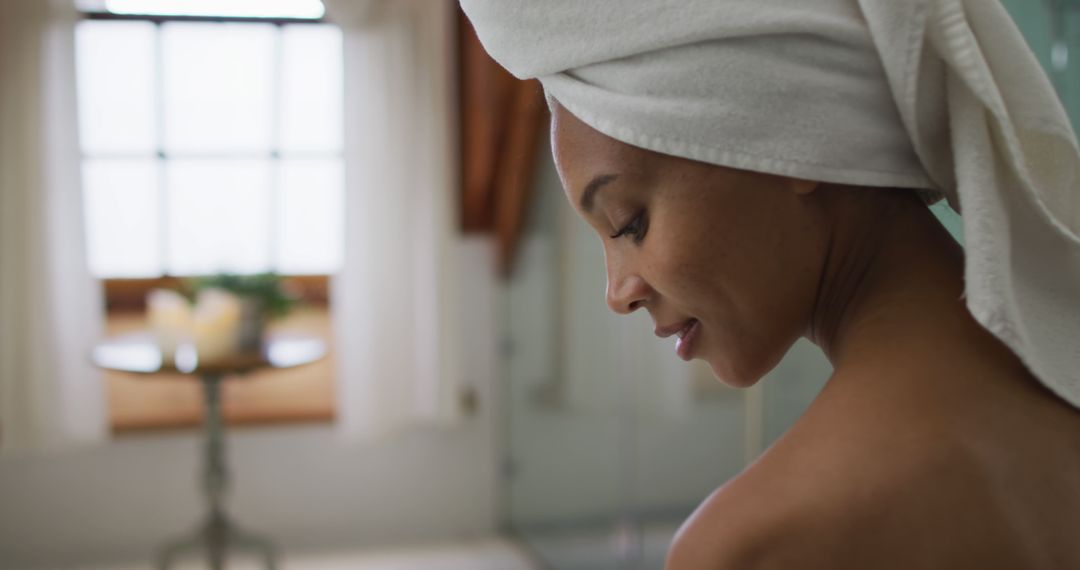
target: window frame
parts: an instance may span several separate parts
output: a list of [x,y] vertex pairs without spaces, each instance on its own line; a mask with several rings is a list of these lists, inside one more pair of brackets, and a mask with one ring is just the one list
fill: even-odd
[[[154,288],[182,289],[184,280],[191,276],[172,275],[168,271],[167,256],[163,256],[163,275],[156,277],[128,278],[124,277],[109,277],[99,278],[103,285],[105,301],[106,313],[144,310],[146,295]],[[300,24],[323,25],[332,23],[324,16],[317,19],[277,17],[253,17],[137,14],[120,14],[98,11],[79,11],[79,21],[138,21],[154,23],[158,35],[163,24],[175,22],[218,23],[253,23],[274,25],[279,35],[283,26]],[[297,293],[302,300],[317,306],[328,306],[330,274],[282,274],[286,286]],[[234,156],[256,158],[269,158],[276,166],[282,158],[280,142],[275,140],[275,144],[269,153],[258,152],[242,153]],[[118,154],[89,154],[79,145],[80,162],[94,158],[130,158],[134,155]],[[159,136],[153,156],[157,162],[159,169],[170,159]],[[330,152],[300,153],[287,153],[302,156],[344,159],[344,150]],[[156,93],[158,112],[158,127],[163,122],[160,93]],[[167,241],[163,241],[162,248],[168,248]],[[214,153],[213,156],[225,156],[225,154]],[[159,191],[164,191],[164,182]]]
[[[187,277],[165,276],[154,278],[108,278],[102,280],[106,314],[133,312],[145,312],[147,295],[154,289],[185,290]],[[330,275],[309,274],[311,275],[282,275],[282,286],[304,303],[314,307],[327,308],[330,303],[329,297]]]
[[80,11],[81,19],[98,20],[122,20],[149,21],[158,25],[168,22],[200,22],[223,23],[266,23],[280,26],[288,24],[327,24],[331,22],[325,17],[317,19],[278,17],[217,16],[175,15],[139,14],[119,14],[110,12],[94,11]]

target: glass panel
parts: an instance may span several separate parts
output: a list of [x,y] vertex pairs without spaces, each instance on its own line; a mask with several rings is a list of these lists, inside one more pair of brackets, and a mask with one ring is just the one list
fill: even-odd
[[343,181],[343,166],[340,160],[330,159],[283,160],[281,164],[281,186],[278,221],[278,271],[286,274],[323,273],[334,273],[340,268],[344,240],[343,217],[344,198]]
[[77,83],[80,137],[83,150],[88,153],[151,153],[155,151],[154,63],[154,25],[148,22],[121,22],[85,21],[78,24],[76,31]]
[[267,152],[271,149],[273,77],[275,30],[270,24],[167,23],[162,26],[163,69],[164,73],[165,147],[168,152],[192,152],[203,153],[217,151],[248,152]]
[[220,272],[252,273],[270,270],[271,164],[268,160],[174,160],[166,167],[166,181],[168,192],[170,272],[177,275],[206,274]]
[[1007,9],[1028,43],[1057,88],[1059,97],[1070,116],[1074,129],[1080,130],[1080,11],[1075,0],[1054,2],[1032,2],[1028,0],[1003,0],[1002,4]]
[[283,45],[281,142],[283,151],[340,151],[342,144],[342,106],[343,94],[342,45],[340,28],[326,25],[295,25],[283,27]]
[[596,240],[583,231],[562,197],[552,191],[559,182],[548,159],[542,166],[536,204],[522,240],[517,269],[507,286],[504,334],[514,348],[505,364],[507,383],[510,478],[506,503],[509,520],[526,534],[548,530],[555,534],[581,532],[584,526],[597,525],[603,534],[609,531],[618,514],[624,490],[621,429],[623,422],[618,365],[614,358],[613,317],[603,306],[603,288],[594,288],[604,277],[602,261],[596,267]]
[[161,275],[159,211],[159,189],[157,163],[155,159],[135,160],[113,160],[100,159],[83,161],[83,182],[85,201],[89,263],[92,273],[99,277],[144,277]]
[[763,447],[769,446],[785,433],[803,414],[824,387],[832,372],[832,366],[819,348],[806,339],[799,339],[780,363],[759,384],[763,392],[762,415]]
[[949,206],[946,200],[943,199],[929,207],[931,211],[959,244],[964,245],[963,228],[963,222],[961,216]]

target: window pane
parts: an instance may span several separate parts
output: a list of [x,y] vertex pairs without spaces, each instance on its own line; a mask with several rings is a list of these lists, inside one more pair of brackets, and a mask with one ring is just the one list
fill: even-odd
[[340,29],[330,25],[293,25],[283,27],[282,110],[281,124],[282,148],[288,151],[339,151],[342,145],[342,102],[343,98],[342,41]]
[[157,163],[155,159],[137,160],[120,160],[99,159],[83,161],[83,175],[89,263],[92,271],[97,277],[143,277],[160,275],[161,270],[159,220],[159,193]]
[[79,110],[79,123],[82,149],[88,153],[133,152],[152,153],[155,149],[154,72],[154,25],[148,22],[120,22],[84,21],[76,27],[77,83]]
[[271,107],[273,88],[273,63],[275,31],[270,24],[202,23],[167,23],[162,26],[165,122],[165,148],[170,152],[250,151],[265,152],[271,148]]
[[299,160],[283,160],[280,167],[281,179],[281,189],[278,213],[278,270],[283,273],[295,274],[312,273],[335,273],[341,264],[344,237],[343,232],[343,167],[340,160],[328,159],[303,159]]
[[250,273],[270,270],[271,205],[270,194],[270,162],[266,160],[173,160],[166,166],[166,181],[168,192],[170,272],[177,275],[207,274],[221,272]]

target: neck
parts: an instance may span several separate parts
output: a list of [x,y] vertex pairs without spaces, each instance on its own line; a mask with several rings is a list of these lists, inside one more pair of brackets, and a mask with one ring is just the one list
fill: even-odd
[[841,198],[839,208],[841,222],[835,223],[807,336],[821,347],[837,371],[866,362],[879,366],[891,356],[905,358],[905,339],[927,340],[938,335],[955,335],[958,327],[965,328],[973,324],[963,303],[963,254],[961,249],[922,203],[904,191],[865,189],[846,189],[839,192],[889,192],[870,197]]
[[905,403],[923,419],[935,413],[956,425],[966,417],[979,431],[994,422],[1003,406],[1015,409],[1022,402],[1037,404],[1040,415],[1051,411],[1075,419],[1075,410],[1048,390],[1006,346],[974,320],[963,301],[963,251],[923,204],[914,200],[900,201],[876,212],[865,211],[849,225],[833,224],[817,299],[807,336],[823,350],[835,369],[829,383],[833,394],[874,394],[879,402],[883,394],[894,411]]

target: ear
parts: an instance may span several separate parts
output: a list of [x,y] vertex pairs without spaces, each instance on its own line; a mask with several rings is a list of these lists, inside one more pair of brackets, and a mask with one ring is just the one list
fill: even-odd
[[794,178],[788,178],[789,189],[799,195],[808,195],[817,189],[821,184],[820,182]]

